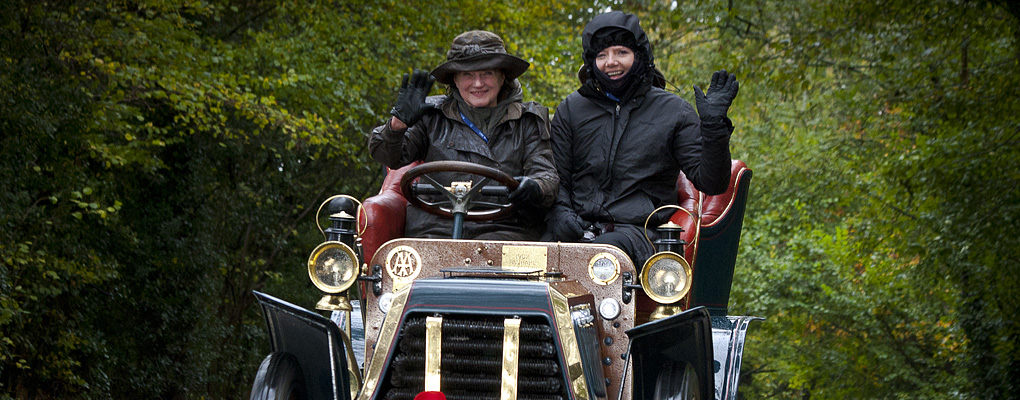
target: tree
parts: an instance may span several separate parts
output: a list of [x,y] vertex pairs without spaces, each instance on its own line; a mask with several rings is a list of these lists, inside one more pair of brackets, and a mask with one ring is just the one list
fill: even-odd
[[584,14],[576,4],[486,5],[460,1],[415,6],[388,2],[76,2],[44,3],[18,1],[3,3],[0,82],[0,128],[4,133],[0,147],[0,261],[0,392],[13,397],[179,398],[243,396],[266,348],[264,326],[250,290],[266,290],[311,305],[314,294],[300,265],[318,239],[313,217],[322,199],[338,191],[364,197],[376,190],[383,170],[364,156],[365,132],[385,119],[401,73],[415,66],[437,66],[453,36],[468,27],[500,31],[513,51],[538,61],[540,73],[523,78],[527,92],[544,101],[561,97],[563,79],[528,79],[532,76],[565,76],[571,65],[551,66],[543,60],[562,56],[560,42],[550,37],[529,48],[519,35],[574,29],[567,16]]
[[755,171],[731,306],[732,312],[768,318],[751,329],[742,392],[748,398],[1017,398],[1020,325],[1016,320],[1018,240],[1012,228],[1018,218],[1018,121],[1015,108],[1020,31],[1016,6],[1009,1],[841,2],[827,0],[716,2],[441,2],[437,3],[359,2],[82,1],[38,2],[17,0],[0,3],[0,281],[0,398],[242,398],[267,347],[262,319],[250,293],[257,288],[309,306],[317,296],[304,275],[303,260],[320,238],[312,220],[322,200],[335,192],[363,198],[375,192],[384,171],[364,155],[365,133],[386,119],[401,73],[442,63],[451,38],[465,29],[490,29],[502,35],[510,51],[533,63],[521,80],[527,97],[552,108],[577,85],[581,30],[592,15],[611,8],[637,13],[654,46],[657,64],[679,96],[693,102],[691,84],[706,85],[712,71],[727,67],[741,79],[741,93],[730,112],[736,126],[732,152]]
[[747,397],[884,398],[1016,398],[1017,340],[1016,305],[1005,299],[1016,298],[1017,238],[1009,232],[1017,213],[1016,166],[1019,124],[1011,108],[1017,65],[1017,16],[1001,2],[758,2],[754,1],[651,5],[646,14],[665,55],[660,63],[683,83],[725,65],[741,77],[741,94],[732,113],[737,128],[733,144],[735,157],[744,159],[756,170],[731,309],[769,319],[754,329],[747,347],[751,384],[744,388]]

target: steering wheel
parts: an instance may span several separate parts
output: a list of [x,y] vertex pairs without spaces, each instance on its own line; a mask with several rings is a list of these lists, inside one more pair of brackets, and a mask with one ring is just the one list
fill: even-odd
[[[513,211],[513,204],[508,199],[504,202],[474,201],[477,196],[493,196],[506,198],[509,193],[517,188],[519,184],[513,177],[497,169],[477,164],[460,161],[438,161],[425,163],[407,170],[401,180],[401,190],[410,203],[432,214],[455,219],[455,223],[460,219],[475,221],[485,221],[497,219],[507,215]],[[478,176],[482,178],[476,182],[472,181],[469,185],[453,185],[447,188],[428,175],[435,173],[460,173]],[[423,195],[442,195],[446,200],[430,201],[422,198]],[[504,186],[488,185],[493,181]]]

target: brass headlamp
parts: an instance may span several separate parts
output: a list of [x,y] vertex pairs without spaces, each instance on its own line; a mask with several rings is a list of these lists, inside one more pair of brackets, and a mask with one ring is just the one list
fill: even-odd
[[316,309],[330,311],[334,310],[351,311],[352,307],[345,293],[352,286],[359,276],[360,272],[358,255],[352,248],[357,236],[354,227],[357,219],[350,213],[361,207],[357,200],[345,195],[328,198],[320,207],[319,212],[328,202],[330,227],[323,232],[327,240],[315,248],[309,257],[307,265],[310,280],[320,290],[326,293],[316,305]]
[[[653,300],[660,304],[649,316],[652,321],[680,313],[684,306],[678,303],[687,296],[691,289],[693,272],[691,265],[683,256],[686,243],[679,235],[685,230],[679,225],[669,220],[657,228],[662,237],[651,244],[659,251],[650,257],[643,265],[640,276],[641,285],[646,294]],[[700,226],[700,222],[690,211],[678,206],[671,205],[661,207],[652,212],[647,219],[663,208],[676,208],[685,212]],[[700,232],[696,230],[695,241]]]

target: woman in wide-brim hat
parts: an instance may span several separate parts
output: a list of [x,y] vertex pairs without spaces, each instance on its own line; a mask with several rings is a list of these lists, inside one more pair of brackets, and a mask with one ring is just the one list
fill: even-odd
[[[415,161],[465,161],[492,167],[516,177],[521,185],[509,196],[519,210],[508,217],[493,221],[465,222],[461,237],[468,239],[507,240],[537,240],[544,229],[544,214],[558,190],[558,179],[553,162],[548,123],[548,109],[534,102],[524,102],[521,87],[517,79],[531,66],[527,61],[507,53],[502,39],[496,34],[486,31],[469,31],[456,36],[447,54],[447,60],[430,73],[416,69],[409,77],[406,73],[388,122],[374,129],[369,139],[369,147],[372,157],[389,168],[396,169]],[[413,237],[451,237],[452,221],[409,207],[406,218],[405,235]],[[446,96],[427,97],[434,80],[450,86]]]
[[447,54],[447,61],[435,68],[431,73],[439,83],[448,84],[453,84],[453,75],[457,72],[483,70],[489,69],[500,70],[504,73],[506,79],[512,81],[524,73],[531,66],[528,62],[518,57],[507,54],[502,39],[494,33],[480,30],[462,33],[455,38]]

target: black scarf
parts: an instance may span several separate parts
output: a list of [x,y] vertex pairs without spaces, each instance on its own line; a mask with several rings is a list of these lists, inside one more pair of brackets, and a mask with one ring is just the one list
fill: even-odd
[[637,56],[635,52],[636,57],[634,62],[623,78],[615,80],[608,78],[610,77],[593,65],[592,69],[599,87],[605,91],[622,100],[624,97],[628,97],[631,88],[643,80],[647,67],[646,63],[641,56]]

